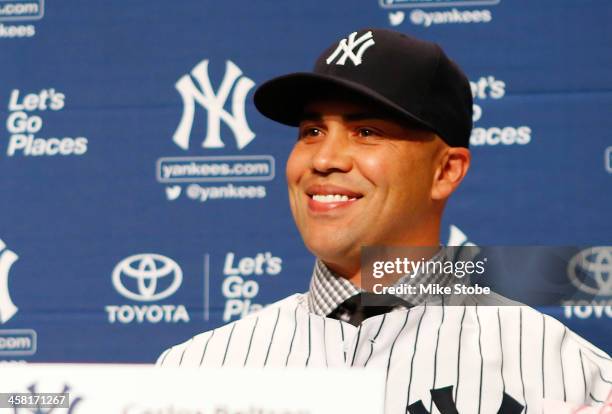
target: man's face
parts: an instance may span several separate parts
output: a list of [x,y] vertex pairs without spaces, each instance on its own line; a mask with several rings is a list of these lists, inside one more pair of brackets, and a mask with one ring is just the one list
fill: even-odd
[[360,248],[369,245],[428,245],[423,233],[432,215],[431,189],[442,141],[432,133],[409,128],[389,119],[374,115],[374,111],[368,106],[338,101],[322,101],[310,104],[306,109],[304,118],[299,127],[299,137],[289,158],[286,169],[291,209],[298,228],[307,247],[318,257],[330,265],[358,261]]

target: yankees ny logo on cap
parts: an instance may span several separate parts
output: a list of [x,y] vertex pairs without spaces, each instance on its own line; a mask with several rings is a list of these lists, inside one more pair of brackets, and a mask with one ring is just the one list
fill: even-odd
[[[337,65],[344,65],[347,59],[350,58],[354,65],[357,66],[361,64],[363,55],[367,49],[375,44],[373,37],[372,32],[368,31],[357,39],[356,40],[357,32],[351,33],[348,38],[348,44],[346,38],[341,40],[333,53],[327,58],[326,62],[328,65],[332,63],[341,52],[344,52],[336,62]],[[354,53],[354,49],[359,47],[356,54]]]

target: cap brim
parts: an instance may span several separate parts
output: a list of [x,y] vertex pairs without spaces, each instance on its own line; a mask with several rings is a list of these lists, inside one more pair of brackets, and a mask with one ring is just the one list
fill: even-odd
[[322,99],[328,100],[333,99],[343,100],[359,99],[365,102],[370,103],[392,116],[396,117],[408,124],[413,126],[435,131],[430,125],[377,92],[358,83],[329,75],[305,72],[286,75],[272,79],[259,86],[254,95],[254,102],[257,109],[265,116],[280,123],[291,126],[298,126],[304,114],[304,109],[308,103]]

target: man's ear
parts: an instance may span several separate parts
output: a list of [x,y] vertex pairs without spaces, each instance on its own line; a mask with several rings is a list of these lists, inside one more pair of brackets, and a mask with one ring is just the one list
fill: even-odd
[[459,147],[453,147],[445,146],[440,153],[433,179],[431,194],[432,199],[442,201],[448,199],[459,185],[467,173],[470,165],[471,157],[471,153],[467,148]]

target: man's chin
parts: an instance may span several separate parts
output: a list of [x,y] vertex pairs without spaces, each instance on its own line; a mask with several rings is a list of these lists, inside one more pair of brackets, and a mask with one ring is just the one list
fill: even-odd
[[311,253],[328,265],[344,267],[359,267],[360,257],[360,249],[359,245],[351,244],[341,244],[328,241],[311,242],[307,242],[306,246]]

